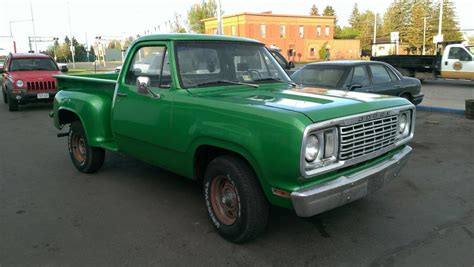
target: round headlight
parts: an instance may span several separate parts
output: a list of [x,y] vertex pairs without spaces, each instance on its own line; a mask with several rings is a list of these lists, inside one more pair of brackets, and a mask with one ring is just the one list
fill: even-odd
[[318,138],[314,135],[309,135],[306,142],[305,155],[305,157],[306,161],[310,162],[314,161],[317,157],[319,152],[319,142]]
[[399,124],[399,133],[404,133],[406,129],[408,126],[408,118],[406,113],[402,113],[399,119],[400,119]]
[[23,87],[24,84],[22,80],[17,80],[16,82],[16,86],[19,87]]

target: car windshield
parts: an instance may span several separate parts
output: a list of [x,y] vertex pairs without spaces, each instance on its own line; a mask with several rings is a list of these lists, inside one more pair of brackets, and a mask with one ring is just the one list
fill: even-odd
[[330,66],[326,65],[314,66],[309,65],[298,71],[292,75],[292,80],[298,84],[315,86],[335,88],[338,84],[345,72],[345,68],[338,66]]
[[49,58],[13,58],[10,67],[10,71],[29,71],[38,70],[57,71],[58,69],[55,63]]
[[179,75],[181,84],[184,88],[192,88],[204,86],[221,86],[224,84],[257,85],[255,84],[274,82],[283,82],[287,83],[291,81],[288,76],[264,46],[256,44],[238,42],[186,41],[177,42],[177,54]]

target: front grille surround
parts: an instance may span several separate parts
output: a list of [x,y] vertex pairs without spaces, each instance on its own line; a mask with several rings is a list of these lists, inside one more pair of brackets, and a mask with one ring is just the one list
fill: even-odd
[[[327,120],[310,125],[305,128],[301,147],[300,164],[300,171],[303,178],[309,178],[366,161],[387,153],[395,148],[405,144],[413,139],[415,122],[415,106],[410,104],[403,106],[363,113],[355,115]],[[338,129],[337,159],[317,164],[306,162],[304,156],[307,136],[315,132],[335,127]],[[398,118],[400,113],[409,111],[411,118],[410,131],[407,137],[401,138],[398,134]]]

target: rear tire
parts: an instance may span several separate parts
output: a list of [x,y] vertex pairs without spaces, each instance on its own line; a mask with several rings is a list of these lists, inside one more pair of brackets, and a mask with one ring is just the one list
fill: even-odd
[[254,239],[266,228],[268,217],[268,204],[265,198],[260,185],[253,171],[244,160],[238,157],[230,155],[220,156],[211,161],[207,167],[204,177],[203,184],[203,192],[209,216],[212,222],[221,236],[231,242],[240,243]]
[[68,138],[68,148],[71,159],[74,165],[80,172],[87,173],[91,173],[95,172],[100,169],[103,164],[105,156],[105,149],[89,146],[87,141],[85,131],[80,121],[75,121],[71,123]]

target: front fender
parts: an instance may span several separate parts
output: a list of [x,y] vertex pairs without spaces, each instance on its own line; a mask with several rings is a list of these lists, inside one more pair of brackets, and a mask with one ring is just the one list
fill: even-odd
[[107,95],[91,94],[74,91],[61,91],[56,94],[54,104],[54,124],[56,128],[61,129],[66,124],[72,121],[65,120],[63,115],[68,112],[71,112],[79,118],[84,128],[89,145],[99,147],[104,147],[104,143],[111,142],[113,138],[110,121],[111,121],[111,100]]

